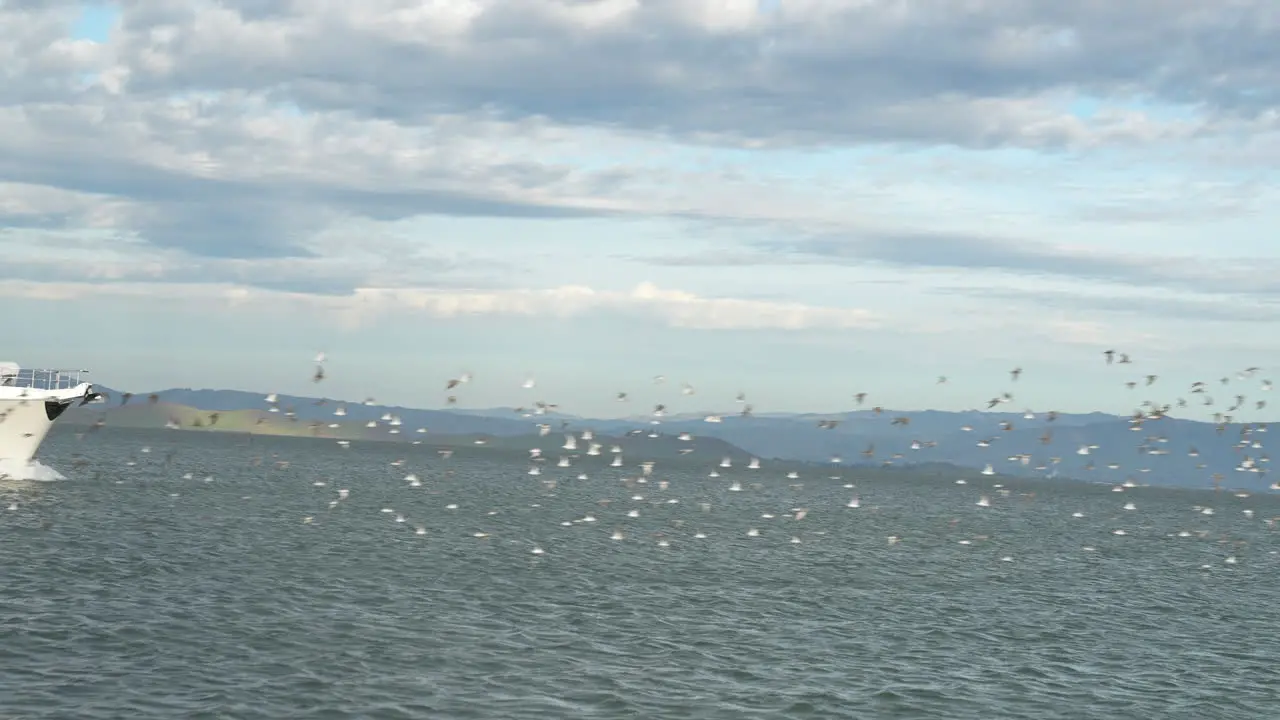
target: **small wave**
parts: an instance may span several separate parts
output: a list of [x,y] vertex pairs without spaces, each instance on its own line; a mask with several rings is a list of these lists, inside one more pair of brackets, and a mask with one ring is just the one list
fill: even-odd
[[9,459],[0,459],[0,479],[8,479],[22,481],[32,481],[43,482],[64,480],[65,476],[56,470],[36,460],[26,462]]

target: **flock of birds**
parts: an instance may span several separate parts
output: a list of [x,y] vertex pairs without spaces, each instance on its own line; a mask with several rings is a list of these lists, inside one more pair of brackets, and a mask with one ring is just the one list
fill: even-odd
[[[1187,409],[1191,403],[1186,396],[1198,398],[1201,405],[1212,408],[1217,404],[1207,381],[1195,381],[1173,401],[1141,399],[1128,419],[1129,430],[1143,432],[1149,422],[1161,420],[1177,409]],[[1270,461],[1259,436],[1269,431],[1267,422],[1238,423],[1237,436],[1232,448],[1238,456],[1237,471],[1267,475]],[[589,427],[578,430],[580,437],[574,437],[572,420],[561,420],[559,430],[566,434],[563,448],[571,457],[577,453],[579,439],[584,443],[586,456],[600,455],[603,447]],[[1223,437],[1237,420],[1234,414],[1247,406],[1248,395],[1234,392],[1227,408],[1211,412],[1216,433]],[[648,413],[646,427],[633,428],[627,435],[660,438],[662,421],[672,413],[668,402],[656,403]],[[1169,438],[1158,432],[1143,436],[1137,450],[1141,455],[1169,455]],[[1005,458],[1029,467],[1036,460],[1035,471],[1050,471],[1064,459],[1059,456],[1034,457],[1025,451]],[[720,424],[728,414],[749,418],[755,412],[743,391],[734,398],[738,407],[733,413],[712,413],[701,416],[702,422]],[[1050,445],[1054,438],[1052,424],[1061,415],[1054,409],[1039,414],[1028,409],[1021,413],[1024,420],[1042,419],[1048,424],[1038,438],[1041,445]],[[559,404],[538,399],[527,406],[514,407],[513,412],[525,418],[537,418],[559,410]],[[878,455],[874,442],[857,453],[865,461],[877,460],[887,466],[909,460],[903,451]],[[445,405],[457,406],[456,390],[472,382],[473,374],[465,372],[445,381]],[[401,434],[402,418],[388,411],[379,419],[365,422],[368,429],[385,427],[389,436]],[[980,437],[974,444],[986,449],[996,445],[1000,434],[1015,430],[1015,421],[999,420],[996,424],[997,433]],[[275,392],[264,398],[270,413],[282,413],[290,422],[299,422],[294,407],[282,408]],[[1012,391],[1003,391],[985,402],[986,411],[996,411],[1016,400]],[[1129,354],[1108,349],[1102,353],[1107,364],[1129,365],[1133,362]],[[314,436],[344,427],[338,419],[327,423],[312,421],[309,428]],[[325,353],[318,353],[312,380],[317,383],[325,379]],[[821,430],[836,430],[844,421],[840,418],[817,419],[816,427]],[[938,447],[935,439],[911,439],[909,449],[922,450]],[[1251,381],[1262,370],[1258,367],[1248,367],[1234,374],[1237,381]],[[890,415],[888,425],[906,428],[912,424],[910,415]],[[530,474],[541,474],[537,465],[547,460],[540,449],[534,449],[531,459],[535,464]],[[857,392],[851,396],[857,409],[867,408],[868,392]],[[1099,449],[1095,444],[1079,444],[1074,453],[1087,457]],[[547,436],[554,432],[551,422],[534,422],[538,435]],[[1160,376],[1146,373],[1141,384],[1147,389],[1155,385]],[[697,389],[685,381],[680,385],[680,395],[693,396]],[[1208,476],[1214,487],[1219,488],[1226,477],[1217,471]],[[1009,370],[1010,383],[1016,383],[1024,372],[1020,366]],[[337,403],[333,414],[337,419],[347,415],[346,404]],[[1196,460],[1202,454],[1196,446],[1188,446],[1185,455]],[[987,476],[998,474],[993,463],[987,463],[980,472]],[[1265,397],[1251,401],[1255,411],[1268,407]],[[523,389],[534,389],[538,383],[529,376],[520,384]],[[1259,388],[1263,393],[1272,390],[1272,381],[1261,378]],[[684,442],[693,442],[692,432],[678,432],[675,437]],[[619,402],[630,402],[630,392],[619,391],[614,398]],[[837,452],[830,455],[832,464],[843,464],[843,455]],[[869,408],[875,416],[885,415],[885,407],[877,405]],[[668,381],[664,375],[653,376],[652,383],[660,386]],[[1233,382],[1229,374],[1216,381],[1225,388]],[[967,423],[958,429],[972,434],[979,429]],[[1131,390],[1138,388],[1139,381],[1127,380],[1123,384]],[[761,460],[753,457],[749,462],[750,469],[759,469]],[[209,413],[208,425],[216,425],[218,413]],[[567,468],[569,459],[562,455],[558,465]],[[614,457],[613,467],[622,467],[622,457]],[[1150,467],[1136,467],[1137,473],[1150,473]],[[376,405],[374,397],[364,399],[364,405]],[[1090,472],[1098,467],[1088,462],[1083,469]],[[948,376],[939,376],[938,384],[949,383]],[[1119,463],[1107,463],[1108,469],[1119,470]],[[609,451],[619,455],[621,447],[615,444]],[[349,448],[351,441],[339,439],[338,443]],[[418,427],[417,434],[427,434],[427,427]],[[323,405],[331,401],[319,398],[314,404]],[[693,446],[681,450],[682,454],[693,453]],[[1280,482],[1273,482],[1270,487],[1280,491]],[[1197,469],[1206,469],[1206,463],[1196,462]],[[729,459],[725,457],[720,466],[729,467]],[[653,463],[646,460],[640,467],[652,467]],[[178,421],[171,418],[170,427],[178,427]],[[197,417],[191,424],[198,426],[203,422]],[[484,438],[475,440],[475,444],[486,444]],[[714,468],[708,476],[718,477]],[[453,450],[440,451],[451,455]]]
[[[680,504],[685,494],[676,492],[669,477],[659,477],[657,460],[645,458],[630,462],[624,460],[622,445],[600,437],[589,427],[574,428],[571,420],[561,420],[555,448],[530,448],[526,473],[537,478],[546,494],[553,495],[561,481],[590,481],[583,465],[610,469],[609,483],[619,494],[599,498],[594,509],[575,519],[559,521],[562,527],[599,525],[607,517],[624,522],[636,519],[651,506]],[[1266,423],[1240,423],[1233,448],[1239,457],[1238,472],[1266,473],[1269,461],[1258,436],[1268,430]],[[811,514],[811,507],[793,506],[759,513],[760,521],[742,531],[746,538],[759,538],[764,522],[775,520],[791,524],[784,534],[792,545],[804,543],[801,523]],[[1141,399],[1127,421],[1131,430],[1138,432],[1191,403],[1185,396],[1167,401]],[[706,478],[729,493],[759,491],[764,485],[730,469],[735,467],[732,458],[724,455],[707,470]],[[856,483],[842,474],[849,469],[838,454],[830,459],[841,472],[821,477],[828,484],[837,483],[850,492],[840,511],[877,510],[877,506],[863,506]],[[628,435],[660,438],[664,419],[673,415],[669,402],[655,404]],[[540,419],[559,408],[559,404],[540,400],[512,409],[515,413],[532,420],[540,438],[553,435],[553,425]],[[685,528],[686,519],[673,519],[669,528],[648,534],[659,547],[668,547],[677,536],[697,540],[706,539],[706,530]],[[1247,395],[1233,392],[1228,408],[1211,416],[1220,436],[1233,427],[1234,413],[1246,406]],[[996,478],[973,499],[974,507],[992,508],[994,498],[1009,498],[1014,491]],[[457,393],[474,380],[471,373],[465,372],[444,382],[446,406],[458,404]],[[421,537],[430,533],[427,523],[415,523],[394,507],[383,507],[380,511]],[[1144,454],[1167,454],[1168,438],[1158,433],[1145,436],[1138,449]],[[1204,407],[1216,405],[1208,381],[1198,381],[1187,387],[1185,395],[1197,398]],[[1217,541],[1228,548],[1223,562],[1234,565],[1241,542],[1223,535]],[[1141,380],[1128,380],[1123,383],[1129,390],[1156,387],[1160,376],[1146,373]],[[1107,365],[1129,365],[1134,363],[1128,353],[1108,350],[1103,353]],[[1004,391],[985,402],[988,411],[1015,402],[1014,392]],[[799,469],[782,469],[782,477],[794,492],[804,488]],[[754,409],[743,392],[734,398],[738,407],[732,414],[751,418]],[[695,450],[693,433],[681,431],[672,433],[678,441],[688,444],[679,453],[692,456]],[[400,433],[401,418],[388,413],[381,418],[390,434]],[[738,468],[754,474],[766,468],[760,457],[752,457]],[[629,537],[625,524],[612,523],[609,538],[619,542]],[[1249,367],[1234,374],[1237,383],[1256,379],[1261,368]],[[331,511],[350,499],[350,489],[343,488],[327,504]],[[835,430],[842,422],[841,417],[816,420],[817,430]],[[1131,478],[1115,484],[1111,491],[1123,494],[1141,486]],[[402,478],[407,489],[423,488],[424,481],[411,471]],[[326,376],[323,353],[317,356],[313,381],[321,382]],[[710,513],[713,505],[702,487],[696,504],[701,512]],[[890,426],[910,427],[910,416],[889,414]],[[706,423],[721,423],[729,413],[712,413],[700,417]],[[851,396],[856,406],[866,408],[870,395],[864,391]],[[907,460],[902,452],[879,459],[886,466]],[[1175,536],[1209,538],[1209,530],[1175,532]],[[914,451],[937,445],[932,440],[913,440],[910,446]],[[682,397],[695,395],[695,387],[686,381],[678,387]],[[272,412],[279,412],[279,395],[271,394],[265,399]],[[1020,366],[1009,370],[1009,383],[1017,383],[1024,373]],[[454,457],[455,448],[441,447],[436,450],[443,461]],[[1137,504],[1130,499],[1119,505],[1120,512],[1136,512]],[[877,458],[874,444],[859,453],[866,461]],[[966,546],[990,538],[980,535],[955,541]],[[1280,525],[1280,516],[1260,519],[1271,530]],[[1000,432],[1011,432],[1014,423],[1004,419],[996,423]],[[1076,452],[1086,456],[1098,449],[1096,444],[1079,446]],[[547,553],[542,544],[532,542],[529,551],[536,556]],[[1214,508],[1196,505],[1191,510],[1202,515],[1213,515]],[[990,462],[978,472],[984,477],[998,475]],[[1060,416],[1055,410],[1038,415],[1050,424]],[[1255,509],[1243,508],[1240,515],[1247,521],[1255,520]],[[538,382],[530,376],[520,384],[524,390],[534,389]],[[1009,458],[1027,466],[1032,460],[1028,453]],[[1232,384],[1233,377],[1226,375],[1215,382],[1224,389]],[[618,391],[614,400],[625,403],[632,398],[627,391]],[[1220,489],[1224,476],[1215,472],[1211,477],[1215,489]],[[1260,379],[1259,392],[1271,390],[1271,380]],[[902,542],[902,536],[890,535],[884,539],[892,546]],[[492,532],[476,531],[473,536],[481,540],[491,539]],[[976,440],[978,447],[990,447],[996,438]],[[655,385],[664,385],[668,378],[659,374],[651,379]],[[1061,458],[1049,457],[1039,469],[1061,462]],[[1255,410],[1266,408],[1266,399],[1252,401]],[[1050,428],[1040,438],[1047,446],[1053,436]],[[882,406],[872,406],[870,411],[877,416],[886,414]],[[1200,451],[1189,446],[1187,456],[1198,459]],[[302,522],[313,525],[318,516],[309,514]],[[458,511],[458,503],[447,503],[445,511]],[[1111,533],[1121,537],[1129,531],[1117,527]],[[334,416],[345,416],[345,407],[339,404]],[[970,478],[956,478],[956,485],[970,484]],[[441,477],[450,477],[454,470],[442,468]],[[1029,409],[1022,416],[1027,419],[1039,417]],[[1248,492],[1234,492],[1236,498],[1249,498]],[[486,516],[498,516],[502,511],[493,508]],[[1001,561],[1012,562],[1014,557],[1002,554]],[[950,382],[946,376],[939,376],[938,384]],[[392,467],[403,467],[404,460],[396,460]],[[960,429],[972,433],[976,429],[967,425]],[[368,427],[378,427],[378,421],[368,421]],[[338,440],[346,448],[351,441]],[[296,417],[288,408],[285,416]]]
[[[711,512],[716,489],[731,493],[749,493],[765,487],[772,462],[754,456],[737,465],[729,455],[707,460],[706,481],[682,494],[671,478],[681,476],[690,461],[697,462],[695,435],[686,431],[663,433],[663,423],[675,415],[670,401],[653,404],[626,435],[655,438],[666,435],[683,444],[678,453],[688,458],[675,473],[660,472],[657,459],[625,457],[621,440],[603,437],[577,420],[560,419],[558,433],[546,416],[557,412],[559,404],[540,400],[513,409],[514,414],[531,420],[531,430],[554,446],[531,448],[523,473],[536,479],[545,497],[554,497],[561,482],[590,482],[587,469],[608,472],[604,486],[615,490],[596,500],[596,506],[573,519],[559,519],[560,526],[607,526],[610,539],[621,542],[632,536],[626,525],[659,505],[677,505],[687,499],[703,513]],[[1138,399],[1127,423],[1134,432],[1148,431],[1138,446],[1139,454],[1169,454],[1169,439],[1159,432],[1159,421],[1196,401],[1213,409],[1212,418],[1220,437],[1232,431],[1238,471],[1265,474],[1270,462],[1259,436],[1268,430],[1266,423],[1236,423],[1234,414],[1247,407],[1264,410],[1267,401],[1236,390],[1243,382],[1256,382],[1257,392],[1266,393],[1273,383],[1257,377],[1261,368],[1251,367],[1215,380],[1195,382],[1173,399]],[[741,531],[746,538],[761,538],[769,520],[788,524],[782,534],[791,545],[805,542],[805,519],[817,511],[828,512],[832,509],[808,507],[799,498],[805,478],[816,477],[825,489],[838,486],[848,491],[838,512],[875,512],[879,507],[865,504],[859,494],[859,473],[867,471],[866,460],[886,465],[909,465],[912,457],[903,452],[879,454],[872,443],[859,452],[865,465],[849,467],[838,453],[833,455],[831,469],[818,471],[801,462],[781,469],[772,484],[784,480],[797,504],[760,511],[759,520]],[[1016,493],[989,462],[976,473],[990,480],[961,476],[953,481],[958,485],[986,484],[975,490],[970,502],[977,508],[991,508]],[[647,534],[659,547],[669,547],[675,539],[702,540],[707,530],[686,527],[687,519],[671,519],[669,527]],[[906,432],[911,427],[911,416],[888,413],[865,391],[851,395],[854,404]],[[964,426],[960,430],[975,433],[978,447],[995,446],[1000,434],[1014,430],[1014,421],[1002,418],[991,428]],[[331,422],[312,421],[311,432],[320,436],[343,427],[348,405],[320,398],[315,405],[333,405]],[[729,414],[750,419],[754,411],[745,393],[737,393],[733,413],[711,413],[698,416],[703,423],[722,423]],[[391,506],[381,508],[382,513],[422,537],[431,534],[431,523],[410,520],[406,513]],[[467,371],[443,382],[446,406],[458,405],[458,396],[475,378]],[[408,463],[402,459],[392,462],[392,469],[402,471],[405,490],[427,487],[434,479],[407,470]],[[282,404],[279,393],[265,396],[267,413],[280,413],[283,422],[300,423],[296,409]],[[436,447],[439,462],[431,463],[430,473],[443,481],[456,471],[446,465],[458,448]],[[403,428],[402,419],[389,411],[378,420],[364,421],[367,428],[383,428],[393,441]],[[1031,453],[1018,453],[1007,459],[1046,471],[1062,461],[1061,457],[1033,458]],[[1047,426],[1040,442],[1049,445],[1059,413],[1025,411],[1021,417],[1040,420]],[[991,411],[1017,402],[1015,393],[1008,389],[991,397],[984,406]],[[1123,381],[1128,390],[1160,388],[1158,374]],[[1242,508],[1241,516],[1273,530],[1280,526],[1280,517],[1257,517],[1253,508]],[[338,488],[326,504],[330,512],[350,502],[352,489]],[[316,355],[311,380],[319,384],[328,378],[325,353]],[[1221,535],[1216,540],[1229,548],[1223,562],[1235,564],[1240,540]],[[1130,355],[1109,349],[1102,354],[1107,365],[1133,365]],[[841,416],[816,419],[816,431],[834,431],[845,421]],[[216,427],[221,413],[212,412],[188,422],[193,427]],[[1142,486],[1131,475],[1111,489],[1118,493],[1130,493]],[[509,537],[510,542],[528,542],[530,554],[545,555],[545,544]],[[1008,370],[1009,385],[1016,388],[1024,372],[1020,366]],[[921,439],[909,442],[912,451],[936,447],[936,441]],[[501,537],[501,530],[475,530],[477,541]],[[1132,513],[1139,506],[1128,499],[1116,507],[1120,513]],[[979,543],[990,538],[979,534],[955,541],[964,545]],[[1218,389],[1231,397],[1220,412],[1214,392]],[[1178,536],[1209,538],[1209,531],[1183,530]],[[686,397],[697,392],[692,384],[680,383],[679,394]],[[304,524],[320,524],[323,514],[313,513],[302,518]],[[1098,446],[1083,443],[1075,452],[1089,456]],[[631,402],[630,392],[618,391],[614,399],[621,403]],[[529,376],[520,385],[527,391],[537,387],[536,380]],[[884,540],[892,546],[904,542],[901,535],[888,535]],[[1214,488],[1220,488],[1224,477],[1218,472],[1211,477]],[[1193,511],[1208,516],[1214,509],[1195,505]],[[1184,451],[1194,460],[1201,452],[1191,446]],[[121,394],[118,405],[130,403],[132,394]],[[655,385],[667,384],[665,375],[651,378]],[[184,425],[173,417],[168,426],[177,430]],[[458,502],[444,505],[446,512],[459,510]],[[103,415],[88,432],[106,425]],[[336,442],[350,449],[352,440],[338,438]],[[314,480],[314,486],[329,487],[327,480]],[[1035,492],[1019,492],[1024,499],[1034,498]],[[1127,535],[1127,529],[1115,528],[1113,535]],[[502,509],[494,508],[486,516],[499,516]],[[160,396],[152,393],[148,402],[159,403]],[[1249,498],[1248,492],[1234,492],[1236,498]],[[938,384],[950,383],[949,377],[939,376]],[[276,466],[287,466],[290,461],[276,459]],[[1001,555],[1001,561],[1013,562],[1012,555]],[[376,405],[374,398],[366,398],[364,405]],[[417,428],[416,433],[426,435],[428,428]],[[486,444],[483,437],[470,442]]]

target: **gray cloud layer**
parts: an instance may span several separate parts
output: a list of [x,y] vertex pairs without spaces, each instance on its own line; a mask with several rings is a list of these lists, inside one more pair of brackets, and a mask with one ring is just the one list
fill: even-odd
[[[449,22],[445,11],[434,21],[404,9],[421,3],[378,2],[331,5],[325,13],[305,18],[258,0],[225,3],[257,26],[240,32],[194,25],[201,14],[184,0],[128,2],[129,49],[137,91],[163,94],[175,86],[263,90],[307,107],[348,110],[409,121],[432,113],[492,106],[515,117],[538,115],[569,123],[621,124],[637,128],[760,138],[888,138],[995,145],[1024,133],[1023,140],[1053,144],[1071,139],[1065,125],[1034,139],[997,114],[956,104],[960,116],[938,117],[911,112],[938,98],[1016,98],[1061,87],[1212,107],[1233,114],[1253,114],[1280,102],[1280,24],[1273,4],[1262,0],[1210,6],[1176,0],[1052,3],[1035,0],[918,0],[907,3],[784,2],[781,10],[751,23],[753,2],[721,3],[722,27],[694,19],[716,3],[693,0],[652,0],[625,14],[626,2],[487,2],[466,4],[482,10],[465,20]],[[384,16],[389,9],[402,10],[400,27]],[[141,62],[151,52],[165,58],[164,64]],[[156,41],[156,28],[173,29]]]
[[1185,256],[1136,255],[1062,247],[1035,241],[987,236],[924,232],[904,233],[870,233],[804,236],[783,240],[767,240],[750,243],[751,252],[730,251],[636,258],[656,265],[692,267],[839,264],[854,266],[886,265],[899,268],[956,271],[986,271],[1054,279],[1108,283],[1123,286],[1182,290],[1190,292],[1280,297],[1280,261],[1250,258],[1207,261]]
[[[775,145],[883,142],[1048,148],[1145,141],[1260,123],[1280,102],[1280,14],[1271,0],[1208,5],[1169,0],[1051,3],[1036,0],[919,0],[891,3],[784,0],[780,10],[757,17],[755,0],[625,0],[423,3],[419,0],[370,0],[366,2],[123,0],[120,26],[105,46],[65,41],[81,2],[9,0],[0,13],[0,181],[60,189],[63,195],[38,202],[24,195],[0,210],[3,226],[43,232],[92,228],[144,241],[158,253],[180,253],[227,278],[332,292],[383,276],[387,263],[341,268],[326,264],[316,236],[350,219],[397,220],[423,215],[557,218],[629,212],[621,190],[663,180],[636,168],[589,168],[556,158],[550,147],[571,147],[574,128],[670,136],[686,141]],[[758,249],[799,261],[878,262],[917,267],[972,268],[1167,285],[1190,278],[1185,266],[1087,255],[982,238],[920,234],[861,238],[813,237]],[[1088,124],[1037,100],[1056,91],[1193,106],[1201,119],[1165,124],[1120,117]],[[232,260],[302,262],[314,275],[244,273]],[[419,280],[446,283],[465,263],[424,265]],[[1274,283],[1262,277],[1231,275],[1219,283],[1239,287],[1241,279],[1271,293]],[[385,258],[394,256],[384,238],[357,238]]]

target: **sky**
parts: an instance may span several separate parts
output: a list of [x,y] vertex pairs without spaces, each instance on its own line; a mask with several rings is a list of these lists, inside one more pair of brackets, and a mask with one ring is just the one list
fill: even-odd
[[[468,0],[130,0],[92,5],[60,0],[0,0],[0,295],[12,328],[6,359],[28,366],[89,367],[98,382],[122,389],[227,388],[377,400],[419,408],[443,405],[445,380],[469,371],[476,379],[454,393],[465,407],[511,406],[542,400],[579,414],[618,415],[664,399],[681,409],[731,409],[743,390],[758,411],[847,410],[857,391],[890,408],[969,409],[1010,388],[1009,369],[1023,367],[1016,404],[1072,411],[1130,412],[1139,397],[1172,401],[1189,383],[1268,363],[1280,350],[1279,321],[1280,8],[1271,0],[1208,4],[1166,0],[1048,3],[1037,0]],[[1151,372],[1163,380],[1143,396],[1122,385]],[[328,353],[325,385],[311,384],[313,356]],[[1129,351],[1133,366],[1106,366],[1102,351]],[[636,407],[615,403],[618,391],[632,392]]]

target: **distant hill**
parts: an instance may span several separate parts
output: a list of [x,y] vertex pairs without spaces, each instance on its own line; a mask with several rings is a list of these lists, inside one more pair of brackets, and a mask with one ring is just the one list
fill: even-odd
[[[301,422],[322,421],[326,423],[341,419],[344,423],[379,421],[388,413],[401,417],[403,433],[424,427],[452,434],[465,433],[486,433],[498,435],[512,435],[530,432],[532,424],[510,410],[510,418],[379,405],[371,405],[320,398],[279,395],[275,406],[279,412],[270,414],[273,419],[283,419],[291,413]],[[108,389],[109,399],[105,404],[87,406],[84,410],[101,410],[107,407],[113,415],[120,409],[149,405],[151,395],[160,403],[216,412],[259,410],[266,413],[273,407],[266,400],[267,394],[232,390],[206,390],[172,389],[151,393],[134,394],[122,408],[123,393]],[[347,413],[342,418],[334,415],[339,406]]]
[[[609,461],[618,447],[628,465],[645,460],[676,459],[696,454],[703,462],[728,457],[735,464],[746,464],[752,454],[721,439],[707,436],[682,440],[671,434],[623,432],[617,435],[599,434],[589,441],[581,439],[581,432],[573,433],[573,448],[564,447],[569,441],[568,435],[558,429],[542,434],[532,423],[520,422],[517,434],[498,434],[470,429],[474,427],[510,429],[508,423],[462,421],[449,426],[447,432],[434,432],[424,426],[392,425],[381,418],[389,413],[396,417],[396,409],[366,408],[361,414],[348,407],[346,417],[326,417],[324,422],[289,418],[287,409],[272,413],[269,409],[209,410],[158,400],[154,402],[145,399],[120,405],[118,400],[69,410],[63,418],[67,425],[92,425],[100,422],[113,428],[154,429],[170,428],[176,431],[251,433],[262,435],[324,438],[334,440],[419,443],[430,446],[451,447],[466,445],[483,446],[500,451],[518,451],[528,456],[530,449],[538,448],[548,460],[586,454],[594,443],[603,462]],[[433,416],[451,414],[409,410],[404,414],[414,417],[418,413],[429,413]],[[357,419],[357,415],[368,416],[370,420]]]
[[[940,463],[1016,475],[1205,488],[1217,481],[1224,487],[1257,490],[1270,489],[1267,427],[1236,424],[1221,425],[1176,418],[1149,419],[1136,426],[1129,418],[1101,413],[1063,414],[1051,420],[1044,414],[926,411],[854,411],[833,414],[779,413],[723,416],[719,422],[706,422],[704,414],[670,415],[654,426],[651,415],[620,419],[593,419],[516,409],[427,410],[281,395],[271,407],[264,394],[229,390],[172,389],[153,393],[138,393],[122,406],[120,394],[111,390],[108,402],[68,411],[67,422],[86,424],[100,419],[120,427],[163,427],[170,418],[188,430],[198,421],[203,429],[282,435],[315,435],[352,440],[470,442],[480,439],[492,446],[540,447],[553,458],[565,431],[592,430],[603,437],[645,440],[650,456],[679,433],[690,433],[702,453],[821,462],[836,460],[843,464],[905,464]],[[539,426],[549,429],[551,437],[537,437]],[[819,421],[837,421],[832,428],[819,428]],[[210,423],[210,413],[218,413],[217,423]],[[399,419],[400,425],[390,426],[388,418]],[[894,424],[894,418],[906,418],[906,424]],[[711,448],[711,439],[725,443]]]

